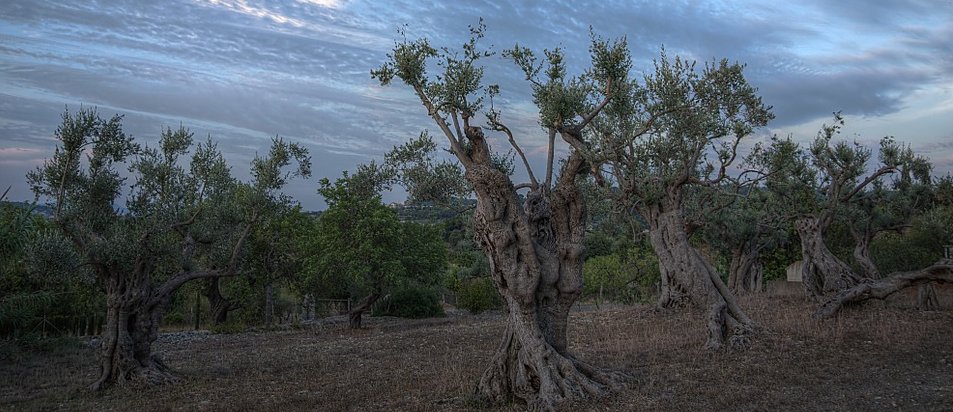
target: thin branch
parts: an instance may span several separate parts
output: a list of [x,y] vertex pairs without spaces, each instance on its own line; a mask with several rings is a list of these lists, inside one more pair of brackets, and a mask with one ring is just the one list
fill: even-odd
[[871,183],[884,174],[893,173],[897,171],[897,167],[888,166],[884,166],[874,173],[869,176],[862,182],[855,187],[852,191],[839,200],[842,202],[847,202],[854,196],[858,193],[866,186]]
[[554,158],[555,142],[556,130],[551,127],[548,130],[548,150],[546,168],[546,177],[544,185],[547,191],[551,187],[553,172]]
[[597,105],[595,109],[586,115],[583,116],[581,121],[577,127],[581,129],[590,123],[601,111],[610,101],[612,97],[612,93],[610,92],[612,81],[611,77],[607,79],[605,94],[604,99]]
[[527,172],[529,178],[533,187],[530,187],[535,190],[539,185],[530,165],[521,147],[517,144],[511,131],[507,126],[495,120],[490,120],[492,128],[504,132],[507,136],[509,142],[521,159]]
[[456,110],[454,110],[451,114],[451,116],[456,133],[456,139],[457,141],[461,141],[464,139],[464,135],[460,127],[458,116],[458,114]]
[[[456,156],[465,166],[472,162],[460,142],[455,138],[446,121],[440,116],[439,111],[425,93],[421,86],[415,84],[414,89],[422,103],[428,111],[428,115],[432,118],[444,134],[450,143],[452,151]],[[465,125],[467,121],[465,117],[464,121]]]

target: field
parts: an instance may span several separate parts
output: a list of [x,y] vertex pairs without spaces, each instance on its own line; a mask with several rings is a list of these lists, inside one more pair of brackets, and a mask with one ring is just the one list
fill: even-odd
[[[571,352],[591,363],[628,372],[635,377],[626,390],[609,397],[561,405],[566,410],[953,410],[953,313],[947,308],[942,311],[917,311],[876,302],[844,312],[839,319],[818,322],[810,318],[811,304],[798,296],[763,296],[741,298],[752,317],[765,327],[750,350],[741,353],[705,352],[700,312],[661,313],[644,306],[581,306],[571,319]],[[485,313],[480,315],[454,314],[444,318],[420,320],[370,319],[365,330],[349,331],[336,324],[323,324],[296,330],[228,334],[182,333],[164,335],[157,344],[167,363],[183,377],[182,383],[158,388],[121,388],[94,395],[83,389],[95,376],[94,350],[84,346],[61,349],[52,354],[19,351],[0,362],[0,409],[9,410],[356,410],[457,410],[488,409],[470,394],[503,329],[501,313]],[[520,405],[509,405],[504,410],[520,410]]]

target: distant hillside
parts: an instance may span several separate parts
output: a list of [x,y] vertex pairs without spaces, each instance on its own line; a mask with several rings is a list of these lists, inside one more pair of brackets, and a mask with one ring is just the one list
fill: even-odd
[[53,209],[46,205],[29,203],[27,202],[20,202],[2,201],[0,204],[8,204],[16,207],[31,210],[35,214],[41,215],[50,219],[53,215]]
[[420,223],[436,223],[450,219],[458,215],[461,211],[473,208],[477,200],[469,199],[453,207],[448,207],[436,205],[431,202],[408,202],[403,204],[395,203],[389,204],[390,207],[395,209],[401,221],[410,221]]

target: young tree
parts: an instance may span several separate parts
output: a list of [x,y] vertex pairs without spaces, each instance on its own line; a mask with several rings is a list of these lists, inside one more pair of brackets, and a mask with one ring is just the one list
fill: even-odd
[[[743,76],[743,66],[722,61],[708,64],[699,73],[694,64],[678,58],[670,61],[664,52],[655,63],[655,73],[645,77],[644,84],[633,82],[626,84],[624,97],[613,101],[607,108],[605,119],[597,122],[593,133],[595,156],[603,160],[609,177],[601,180],[615,185],[614,199],[624,207],[633,209],[647,222],[651,242],[659,259],[662,281],[659,304],[662,308],[688,303],[709,309],[707,348],[744,347],[754,324],[740,307],[714,267],[689,241],[689,237],[700,225],[686,217],[687,197],[702,188],[715,192],[725,186],[738,187],[743,177],[732,176],[730,169],[737,157],[739,144],[757,128],[765,125],[773,116]],[[698,201],[697,205],[705,207],[694,212],[708,217],[726,203]]]
[[431,284],[435,283],[446,267],[446,250],[437,233],[417,224],[400,222],[395,211],[382,204],[375,190],[366,191],[365,180],[346,175],[332,184],[328,179],[322,179],[319,191],[326,199],[329,208],[319,217],[317,248],[319,252],[316,268],[320,276],[341,278],[352,293],[359,293],[363,296],[349,312],[349,328],[361,328],[362,317],[379,299],[400,282],[411,280]]
[[[485,28],[482,24],[471,28],[472,36],[460,52],[433,48],[426,39],[399,41],[382,67],[371,74],[385,86],[397,77],[411,88],[450,146],[450,152],[458,164],[430,162],[435,144],[425,136],[391,153],[407,158],[417,176],[403,176],[412,182],[409,192],[413,195],[427,192],[425,188],[444,190],[456,187],[461,172],[478,198],[472,221],[475,234],[489,261],[494,284],[504,300],[507,313],[507,327],[499,347],[479,383],[478,392],[493,401],[521,400],[533,409],[549,409],[564,399],[601,395],[621,385],[621,376],[601,371],[574,358],[568,351],[568,312],[582,291],[583,240],[586,220],[585,205],[576,180],[590,169],[582,152],[587,149],[583,131],[599,116],[618,89],[617,85],[626,83],[630,63],[625,41],[609,42],[594,38],[591,48],[592,66],[585,76],[569,78],[561,49],[547,51],[542,62],[531,51],[518,45],[503,54],[524,69],[538,107],[548,153],[545,173],[535,175],[512,129],[505,123],[502,111],[493,106],[492,98],[500,92],[498,85],[484,85],[480,59],[492,55],[476,48]],[[513,184],[507,166],[491,148],[484,130],[500,133],[526,169],[529,182]],[[569,145],[560,173],[554,173],[557,137]],[[488,97],[490,107],[484,113],[486,129],[476,125]],[[441,73],[430,75],[428,65],[435,60]],[[523,197],[517,191],[528,190]]]
[[[163,131],[157,148],[141,147],[122,131],[120,115],[105,121],[94,110],[82,109],[74,115],[64,113],[63,122],[54,135],[60,143],[51,158],[27,176],[35,195],[52,199],[54,208],[53,220],[97,278],[107,297],[106,323],[100,350],[101,372],[92,389],[132,382],[152,384],[174,381],[176,377],[152,350],[165,307],[176,290],[190,280],[235,275],[245,239],[258,222],[261,200],[265,193],[279,189],[284,183],[283,168],[298,159],[300,173],[307,173],[309,161],[303,148],[276,139],[268,156],[253,161],[254,188],[240,208],[239,223],[225,231],[229,236],[217,237],[219,222],[207,220],[211,199],[231,193],[235,183],[217,148],[210,141],[196,148],[187,167],[182,160],[192,146],[192,135],[184,129]],[[123,213],[119,203],[124,181],[116,167],[128,161],[134,182]],[[213,258],[215,249],[226,250],[224,262]]]

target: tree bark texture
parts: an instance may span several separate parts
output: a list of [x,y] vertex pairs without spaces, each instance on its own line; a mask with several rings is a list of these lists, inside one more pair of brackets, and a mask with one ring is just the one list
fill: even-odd
[[729,267],[729,289],[735,294],[757,293],[763,290],[763,266],[757,248],[746,246],[733,251]]
[[720,349],[726,347],[733,349],[742,349],[747,347],[751,334],[755,327],[754,323],[740,307],[714,267],[689,242],[679,204],[678,194],[670,194],[667,198],[656,204],[644,208],[642,215],[648,220],[651,242],[659,260],[659,267],[665,275],[663,281],[667,280],[669,299],[676,295],[696,306],[708,309],[708,335],[705,347],[709,349]]
[[228,312],[241,308],[240,304],[228,300],[221,294],[219,277],[214,277],[207,280],[205,295],[209,302],[210,317],[213,325],[221,325],[227,321]]
[[143,282],[141,276],[110,276],[106,283],[107,305],[106,324],[102,335],[99,379],[91,385],[91,390],[99,390],[111,385],[140,384],[153,385],[173,382],[177,380],[157,354],[152,353],[152,343],[156,340],[163,313],[170,299],[170,295],[154,290],[148,282]]
[[857,285],[861,279],[849,266],[834,255],[827,247],[823,237],[824,228],[818,218],[810,216],[797,219],[795,224],[801,243],[803,266],[802,279],[807,295],[818,300],[831,293],[837,293]]
[[853,255],[857,263],[860,265],[864,272],[863,277],[874,279],[878,279],[882,277],[870,254],[870,244],[872,240],[870,236],[851,232],[855,241],[855,246],[853,251]]
[[931,282],[944,283],[953,283],[953,265],[944,262],[916,271],[895,273],[877,281],[866,280],[857,284],[838,293],[818,308],[814,315],[817,318],[829,318],[838,313],[844,306],[861,302],[871,299],[884,299],[897,292],[909,287],[927,284]]
[[577,360],[568,351],[568,317],[570,309],[582,292],[583,237],[585,230],[585,205],[575,180],[585,165],[582,156],[575,152],[570,155],[554,188],[541,187],[528,193],[524,205],[519,199],[509,177],[491,165],[488,148],[479,128],[467,127],[467,136],[473,144],[472,162],[465,162],[466,177],[473,185],[478,200],[473,219],[474,232],[489,260],[492,278],[505,303],[507,324],[504,335],[478,386],[478,393],[494,402],[523,401],[530,410],[551,410],[561,401],[574,398],[601,396],[622,386],[625,378],[622,374],[604,372]]
[[933,282],[929,283],[924,283],[919,285],[917,299],[917,309],[930,311],[939,309],[939,302]]
[[377,291],[374,291],[361,300],[356,306],[352,307],[348,314],[349,324],[349,329],[360,329],[362,326],[362,318],[364,313],[370,310],[373,305],[379,300],[381,293]]

